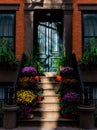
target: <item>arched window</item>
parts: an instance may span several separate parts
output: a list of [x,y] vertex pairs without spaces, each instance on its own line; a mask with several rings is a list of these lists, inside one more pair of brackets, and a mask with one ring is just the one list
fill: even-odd
[[93,39],[96,38],[97,38],[97,14],[83,14],[83,51],[89,47],[93,44]]
[[4,12],[0,13],[0,39],[1,41],[3,37],[4,39],[4,40],[6,43],[7,44],[10,46],[13,51],[15,51],[15,13],[2,13]]

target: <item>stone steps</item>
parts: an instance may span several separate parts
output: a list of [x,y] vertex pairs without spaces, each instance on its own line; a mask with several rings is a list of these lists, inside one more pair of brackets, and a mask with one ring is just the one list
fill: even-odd
[[57,121],[53,119],[50,119],[46,120],[48,119],[43,119],[40,117],[36,117],[33,119],[31,119],[27,120],[29,119],[25,120],[18,120],[17,125],[20,126],[42,126],[45,122],[46,129],[47,127],[47,123],[48,125],[48,127],[53,125],[56,124],[56,127],[61,126],[78,126],[78,120],[71,119],[67,119],[59,118]]
[[40,83],[43,89],[44,98],[43,101],[39,102],[39,107],[33,111],[33,113],[35,116],[35,118],[34,119],[26,120],[20,120],[19,119],[18,124],[22,126],[23,125],[25,124],[25,126],[40,126],[42,125],[47,127],[51,126],[52,127],[62,126],[77,125],[78,121],[71,119],[63,119],[60,114],[60,111],[59,100],[55,91],[55,87],[60,84],[56,82],[55,77],[49,77],[41,76],[41,78]]

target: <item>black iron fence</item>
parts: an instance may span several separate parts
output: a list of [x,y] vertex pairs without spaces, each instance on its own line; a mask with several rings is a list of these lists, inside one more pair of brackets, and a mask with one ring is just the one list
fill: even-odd
[[88,101],[89,104],[94,104],[96,107],[97,109],[97,83],[84,83],[84,88],[85,100]]
[[2,83],[0,86],[0,107],[4,104],[12,104],[13,102],[13,95],[12,97],[14,89],[13,88],[13,84],[11,83]]
[[6,83],[0,83],[0,106],[1,108],[3,104],[11,105],[15,104],[16,100],[16,93],[17,85],[19,78],[22,67],[24,62],[26,58],[25,54],[23,54],[20,62],[19,62],[17,71],[16,78],[14,82],[15,83],[8,83],[10,82]]

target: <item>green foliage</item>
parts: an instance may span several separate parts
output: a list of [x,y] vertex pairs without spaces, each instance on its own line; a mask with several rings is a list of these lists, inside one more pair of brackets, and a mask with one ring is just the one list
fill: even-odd
[[29,56],[28,57],[26,61],[24,66],[31,66],[35,67],[38,71],[38,75],[43,75],[44,69],[43,65],[39,59],[37,55],[37,54],[34,49],[32,51],[28,51]]
[[55,87],[55,91],[58,95],[59,90],[60,92],[60,87],[58,86]]
[[38,96],[43,97],[44,97],[43,92],[41,92],[37,93]]
[[58,56],[57,55],[56,60],[54,64],[54,67],[57,68],[57,73],[61,72],[60,71],[60,68],[62,65],[63,67],[66,61],[66,57],[64,56],[64,52],[63,50],[60,54],[60,56]]
[[97,64],[97,39],[96,38],[92,38],[89,42],[89,44],[85,50],[84,49],[83,55],[81,60],[80,65],[84,67],[84,66],[88,67],[92,66],[96,66]]
[[77,108],[76,105],[73,104],[73,105],[68,106],[67,109],[62,109],[61,114],[71,113],[76,112],[77,112]]
[[97,114],[94,114],[94,123],[97,128]]
[[1,38],[0,41],[0,64],[4,65],[5,67],[5,65],[10,66],[17,65],[17,64],[14,53],[7,43],[6,44],[6,40],[3,38]]

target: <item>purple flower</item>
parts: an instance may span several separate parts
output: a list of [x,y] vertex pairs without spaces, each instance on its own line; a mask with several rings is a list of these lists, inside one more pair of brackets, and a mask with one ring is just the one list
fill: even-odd
[[20,106],[17,112],[18,118],[22,119],[26,119],[28,115],[33,113],[34,107],[28,106]]
[[25,74],[32,75],[36,75],[37,73],[37,72],[35,68],[30,66],[31,67],[25,67],[22,69],[22,73]]
[[69,73],[73,72],[74,69],[70,67],[63,67],[62,69],[61,67],[60,73],[62,74]]
[[78,93],[74,92],[70,92],[66,93],[63,97],[64,100],[70,102],[79,102],[80,100],[80,95]]

